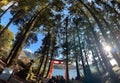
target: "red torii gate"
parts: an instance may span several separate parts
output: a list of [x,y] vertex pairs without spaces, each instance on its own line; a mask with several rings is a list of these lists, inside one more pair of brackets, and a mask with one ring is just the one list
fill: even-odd
[[54,64],[62,64],[63,62],[63,60],[54,60],[56,59],[52,60],[50,70],[47,78],[51,78],[54,67]]

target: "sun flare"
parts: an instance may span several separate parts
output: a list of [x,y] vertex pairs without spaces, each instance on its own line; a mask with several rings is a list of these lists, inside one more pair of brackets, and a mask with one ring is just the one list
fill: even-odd
[[110,52],[111,51],[111,47],[109,46],[105,46],[104,49],[105,51]]

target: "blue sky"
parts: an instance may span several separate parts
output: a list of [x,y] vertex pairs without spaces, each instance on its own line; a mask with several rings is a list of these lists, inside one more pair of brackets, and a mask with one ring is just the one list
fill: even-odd
[[[34,44],[30,44],[32,45],[28,48],[25,49],[30,50],[33,52],[37,50],[41,45],[42,42],[41,41],[43,38],[44,37],[40,34],[38,34],[38,42]],[[9,22],[10,18],[12,18],[12,17],[9,11],[2,17],[1,22],[1,24],[5,25],[4,26]],[[12,24],[9,26],[9,28],[14,34],[15,36],[17,32],[18,31],[17,26],[16,26]],[[67,8],[66,10],[65,8],[63,12],[64,16],[67,16],[68,14]],[[8,9],[6,8],[10,6],[8,5],[4,7],[2,7],[3,10]],[[70,5],[65,5],[68,6]],[[24,49],[24,48],[23,47],[23,49]]]
[[[25,49],[29,50],[33,52],[37,50],[41,45],[41,41],[43,37],[41,34],[38,34],[38,42],[34,44],[30,44],[32,45],[28,48]],[[11,15],[8,11],[2,18],[1,20],[1,24],[5,26],[9,21],[9,20],[12,16]],[[18,30],[17,31],[17,26],[16,26],[12,24],[9,26],[9,28],[14,34],[15,36],[16,34]]]

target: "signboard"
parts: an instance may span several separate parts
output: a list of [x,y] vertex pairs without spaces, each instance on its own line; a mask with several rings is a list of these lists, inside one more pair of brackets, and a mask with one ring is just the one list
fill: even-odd
[[6,67],[0,75],[0,79],[2,80],[6,80],[5,81],[9,80],[13,72],[13,69],[7,68]]

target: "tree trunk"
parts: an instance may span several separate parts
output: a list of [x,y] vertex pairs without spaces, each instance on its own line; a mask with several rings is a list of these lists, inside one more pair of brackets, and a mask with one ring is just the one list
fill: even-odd
[[[90,23],[88,16],[84,12],[80,7],[78,7],[80,9],[81,13],[83,13],[87,21],[88,21],[89,24],[89,28],[91,30],[90,28],[92,28],[92,34],[93,34],[93,36],[95,36],[95,39],[97,39],[97,41],[95,40],[96,41],[95,43],[96,43],[97,46],[97,43],[96,42],[98,42],[99,41],[96,35],[98,35],[94,32],[92,24]],[[96,53],[97,53],[96,55],[97,55],[98,58],[100,62],[101,65],[103,70],[105,70],[105,66],[103,64],[99,55],[99,56],[96,48],[94,48]],[[95,35],[94,35],[95,34]],[[98,47],[99,48],[99,47]],[[100,53],[101,54],[101,53]],[[103,59],[102,60],[103,60]],[[104,61],[103,61],[104,62]],[[105,63],[104,64],[105,64]]]
[[75,48],[74,46],[75,56],[75,61],[76,65],[77,77],[80,79],[81,78],[79,70],[78,57],[75,44],[76,43],[75,40],[75,33],[74,35],[74,44]]
[[43,76],[41,77],[44,77],[47,64],[47,63],[49,60],[49,58],[48,53],[47,53],[44,65],[43,70],[41,75]]
[[[75,27],[78,29],[76,29],[77,31],[78,43],[79,44],[80,56],[82,63],[83,70],[85,78],[87,76],[87,72],[84,70],[86,70],[85,65],[84,59],[82,51],[82,49],[80,41],[81,41],[79,36],[79,32],[78,27]],[[77,26],[77,24],[75,25]]]
[[[105,23],[107,27],[110,31],[113,37],[113,42],[114,40],[115,46],[117,51],[113,52],[111,52],[111,53],[117,62],[120,68],[120,58],[117,53],[118,51],[120,55],[119,49],[120,51],[120,47],[117,45],[120,45],[118,41],[115,36],[115,35],[111,29],[109,25],[105,20],[106,19],[102,19]],[[112,49],[114,49],[113,47]],[[111,24],[111,26],[112,26],[112,25]]]
[[101,72],[99,68],[97,60],[95,58],[95,54],[91,48],[91,50],[92,54],[95,65],[99,75],[101,74]]
[[[52,51],[49,64],[47,73],[45,77],[46,79],[48,77],[51,65],[53,59],[53,55],[54,51],[53,51]],[[54,48],[52,49],[54,50]]]
[[18,18],[19,12],[17,12],[13,17],[4,28],[0,33],[0,38],[2,36],[4,32],[8,29],[10,25],[16,18],[17,16]]
[[[120,44],[117,39],[112,29],[111,28],[114,27],[110,24],[109,25],[103,17],[102,19],[106,25],[109,30],[111,34],[112,37],[113,35],[113,40],[115,43],[116,48],[119,50],[120,50],[120,47],[117,45],[120,45]],[[111,27],[111,26],[112,26],[112,27]]]
[[40,64],[38,68],[37,76],[38,74],[39,76],[42,66],[42,65],[44,61],[45,56],[43,55],[42,55],[39,62]]
[[[8,63],[10,59],[12,56],[12,55],[19,44],[19,41],[21,40],[17,39],[16,39],[14,42],[13,46],[7,58],[6,59],[6,63]],[[25,33],[25,29],[22,33],[21,31],[21,36],[22,35]],[[19,38],[21,39],[22,37],[22,36]]]
[[15,5],[16,2],[14,1],[12,5],[11,5],[1,14],[0,15],[0,20],[4,14],[11,8]]
[[42,12],[50,5],[48,5],[46,6],[33,16],[29,22],[28,21],[28,25],[25,32],[18,41],[20,41],[16,43],[19,43],[14,46],[17,47],[13,50],[15,50],[11,55],[10,54],[11,58],[9,58],[7,62],[7,66],[10,66],[14,61],[15,63],[15,58],[16,60],[19,55],[28,37],[30,33],[30,32],[34,25],[37,19],[37,18],[41,12]]
[[101,68],[102,66],[103,71],[107,70],[106,69],[105,65],[103,64],[103,60],[101,60],[101,58],[96,48],[97,47],[93,48],[95,54],[98,58]]
[[106,4],[106,2],[101,1],[101,2],[104,6],[108,6],[107,7],[112,9],[112,11],[114,11],[119,17],[120,13],[119,15],[118,11],[114,10],[116,9],[112,7],[108,4]]
[[48,77],[51,65],[53,59],[55,48],[55,44],[54,46],[55,40],[52,39],[51,42],[51,47],[52,47],[50,60],[47,73],[45,77],[46,79]]
[[65,26],[66,32],[66,79],[68,83],[69,79],[69,72],[68,61],[69,57],[68,59],[68,37],[67,39],[68,35],[67,37],[68,30],[67,32],[68,22],[68,16],[66,19],[66,28]]
[[75,55],[75,61],[76,65],[77,77],[80,79],[81,78],[79,70],[78,58],[76,54]]
[[[112,7],[108,4],[104,3],[106,2],[98,1],[99,4],[99,2],[103,5],[104,5],[107,11],[115,12],[114,18],[116,19],[110,18],[114,23],[115,24],[118,26],[116,27],[120,29],[119,21],[120,17],[120,14]],[[96,0],[96,2],[97,2],[97,1]],[[112,17],[113,17],[113,16],[112,15]]]
[[[50,38],[49,33],[44,39],[43,44],[44,42],[44,45],[41,51],[42,51],[41,55],[42,53],[42,58],[40,58],[40,63],[37,74],[39,75],[39,74],[43,75],[40,73],[42,67],[44,58],[47,58],[45,57],[46,53],[46,51],[48,56],[48,52],[50,47],[47,47],[51,45],[50,44],[48,41],[49,41],[49,36]],[[50,41],[51,43],[51,40]],[[48,46],[48,44],[49,44],[49,45]]]
[[[112,29],[112,27],[115,27],[112,25],[113,24],[115,23],[111,22],[111,24],[106,21],[104,17],[101,15],[99,11],[97,11],[93,5],[89,5],[94,11],[94,12],[98,14],[98,16],[102,16],[98,19],[101,19],[101,22],[104,22],[106,26],[112,35],[110,36],[113,36],[113,41],[115,42],[117,49],[119,49],[120,51],[120,47],[118,45],[120,44],[117,39]],[[105,5],[105,4],[104,3],[104,5]],[[109,7],[109,6],[108,5],[108,7]],[[107,18],[107,17],[106,16],[106,18]]]
[[82,42],[83,49],[85,60],[87,64],[86,63],[85,68],[87,72],[87,77],[91,77],[92,75],[88,61],[87,56],[87,55],[84,43]]
[[[114,16],[115,19],[113,20],[114,19],[109,18],[113,21],[114,21],[114,23],[118,25],[119,27],[118,26],[119,30],[120,28],[119,29],[120,26],[119,25],[118,19],[119,20],[120,19],[120,15],[119,11],[115,10],[115,8],[110,5],[110,3],[106,4],[108,3],[101,1],[95,1],[98,3],[102,3],[100,4],[104,5],[105,9],[108,11],[114,12],[115,15]],[[114,0],[114,2],[118,3],[119,4],[118,2]],[[114,6],[115,5],[111,2],[112,5]]]
[[[113,49],[114,48],[111,42],[110,41],[110,40],[107,35],[102,24],[101,23],[95,15],[93,15],[94,13],[90,10],[91,9],[86,6],[95,20],[97,23],[102,33],[104,38],[105,38],[105,40],[109,46],[110,45]],[[113,53],[112,51],[111,53],[116,61],[117,61],[117,62],[120,67],[120,59],[116,52]],[[108,29],[109,29],[114,37],[112,37],[116,40],[115,44],[116,43],[119,45],[119,44],[115,38],[114,33],[113,35],[112,30],[110,30],[110,28],[109,24],[105,21],[103,17],[101,17],[101,18],[106,25]],[[92,9],[96,12],[95,8],[93,6]],[[99,12],[98,11],[98,13],[99,13]],[[116,46],[117,46],[117,45],[116,44]],[[120,46],[118,46],[118,47],[119,47]]]
[[46,43],[49,45],[46,46],[48,46],[46,51],[47,51],[45,63],[42,74],[43,78],[45,74],[45,68],[46,70],[47,63],[49,60],[49,53],[51,42],[51,38],[48,40],[46,40],[50,42]]
[[[88,20],[89,25],[89,29],[92,33],[95,39],[95,42],[98,47],[99,51],[100,51],[101,57],[105,65],[107,70],[109,73],[111,77],[111,78],[115,77],[115,74],[113,70],[112,71],[112,67],[108,59],[103,51],[102,47],[97,37],[97,35],[94,30],[87,16],[84,12],[81,12],[85,15],[87,22]],[[88,9],[90,9],[80,0],[78,0]],[[97,19],[97,21],[98,21],[98,20]]]

